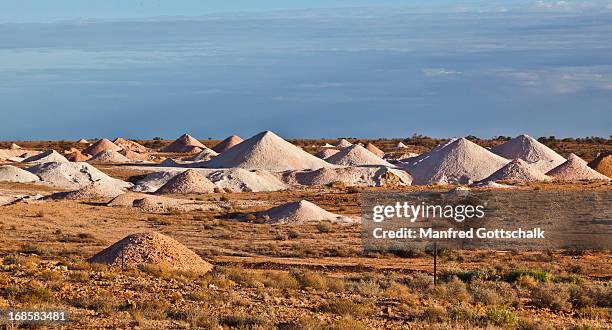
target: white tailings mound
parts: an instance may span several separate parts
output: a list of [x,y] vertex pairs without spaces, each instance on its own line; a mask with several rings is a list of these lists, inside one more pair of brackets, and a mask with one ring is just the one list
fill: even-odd
[[124,156],[129,160],[139,162],[145,162],[150,160],[150,155],[147,153],[141,153],[126,149],[119,151],[120,154]]
[[116,151],[108,150],[107,151],[103,151],[99,153],[94,156],[89,160],[90,162],[105,163],[128,163],[131,161],[128,158]]
[[328,185],[337,182],[341,182],[346,186],[384,186],[388,187],[409,186],[412,182],[412,177],[406,172],[399,169],[384,167],[371,167],[324,168],[316,170],[306,171],[290,171],[282,173],[283,181],[291,185]]
[[331,213],[312,203],[305,200],[298,201],[278,206],[261,213],[261,216],[270,219],[266,223],[275,224],[303,224],[317,222],[328,221],[334,223],[351,224],[356,222],[356,220],[352,218]]
[[9,165],[0,166],[0,182],[26,183],[31,183],[41,181],[39,177],[25,170]]
[[402,149],[409,148],[402,142],[398,142],[397,146],[396,144],[396,149]]
[[217,187],[225,189],[230,189],[234,192],[249,192],[272,191],[277,191],[286,189],[288,187],[276,177],[266,170],[247,170],[239,168],[223,170],[214,171],[208,175],[208,179],[212,181]]
[[110,198],[114,198],[126,192],[107,180],[101,180],[92,183],[78,190],[69,192],[63,192],[57,193],[52,195],[51,198],[56,199],[79,200],[87,199]]
[[543,173],[545,173],[565,162],[565,158],[560,155],[551,149],[530,136],[523,134],[500,145],[491,148],[490,151],[507,159],[521,159],[532,165]]
[[563,181],[596,180],[609,181],[610,179],[606,176],[588,167],[587,162],[573,153],[568,156],[567,161],[553,169],[546,174],[556,180]]
[[438,146],[429,152],[415,157],[413,162],[406,165],[414,180],[412,184],[417,185],[456,183],[465,184],[481,180],[489,176],[507,164],[509,160],[492,153],[486,149],[464,138],[460,138],[445,144]]
[[88,143],[90,142],[85,139],[81,139],[77,141],[77,144],[90,144]]
[[118,138],[113,141],[115,145],[116,145],[124,150],[129,150],[135,152],[142,153],[146,153],[148,152],[147,148],[140,144],[134,141],[128,140],[122,138]]
[[74,163],[70,162],[63,163],[55,162],[51,162],[32,166],[26,170],[40,177],[43,183],[56,187],[67,189],[80,189],[96,181],[102,180],[114,185],[119,188],[130,188],[132,184],[109,176],[99,170],[90,164],[79,162]]
[[331,156],[326,159],[327,162],[338,165],[349,166],[380,166],[395,167],[392,164],[384,160],[378,156],[369,151],[365,148],[359,145],[352,145]]
[[490,181],[513,182],[520,183],[542,181],[549,181],[552,179],[543,173],[532,165],[521,159],[515,159],[482,181]]
[[131,190],[136,192],[151,193],[155,192],[164,185],[171,179],[183,170],[174,170],[172,171],[164,171],[154,172],[147,175],[142,179],[138,181],[135,185]]
[[20,199],[12,196],[8,196],[0,195],[0,206],[4,206],[12,204],[18,201]]
[[87,148],[82,151],[85,154],[91,155],[92,156],[104,151],[120,151],[122,148],[116,145],[112,142],[109,140],[105,138],[103,138]]
[[345,139],[341,139],[334,143],[334,146],[340,148],[345,148],[354,145]]
[[195,151],[199,152],[205,148],[206,148],[201,142],[191,136],[187,134],[184,134],[164,148],[160,149],[161,152],[176,153],[184,153],[195,152]]
[[339,152],[340,152],[340,150],[329,148],[327,148],[315,154],[316,157],[323,159],[325,159]]
[[173,198],[129,192],[118,196],[108,203],[107,206],[114,207],[132,207],[137,208],[145,212],[158,213],[166,213],[170,211],[177,210],[185,212],[195,210],[214,211],[219,211],[223,209],[220,206],[213,204]]
[[62,155],[54,150],[48,150],[37,155],[27,158],[22,161],[24,163],[36,163],[59,162],[69,162],[69,160],[67,159]]
[[380,149],[373,144],[371,143],[367,143],[365,147],[365,149],[366,149],[377,156],[381,158],[386,154]]
[[212,149],[205,147],[204,147],[202,151],[199,153],[190,157],[187,157],[182,159],[183,161],[194,162],[200,162],[207,161],[219,155],[219,153],[218,153]]
[[244,142],[242,138],[236,135],[232,135],[213,147],[212,150],[213,150],[218,153],[221,153],[226,151],[239,144],[239,143]]
[[156,191],[156,194],[192,194],[213,193],[216,187],[212,182],[195,170],[189,169],[175,176],[166,183],[166,184]]
[[278,171],[308,169],[314,169],[331,166],[334,166],[304,151],[298,147],[284,140],[272,132],[266,131],[258,134],[246,140],[207,162],[201,164],[202,167],[213,168],[230,168],[237,167],[247,169],[263,169],[273,171]]
[[194,252],[172,238],[156,232],[143,233],[133,234],[126,237],[100,252],[91,258],[89,262],[108,264],[112,266],[119,267],[133,268],[143,264],[162,264],[181,271],[191,271],[201,273],[205,273],[212,270],[213,266],[209,263],[205,261]]

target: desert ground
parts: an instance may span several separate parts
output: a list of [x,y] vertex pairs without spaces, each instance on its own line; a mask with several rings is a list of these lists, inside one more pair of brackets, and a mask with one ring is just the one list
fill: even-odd
[[[397,252],[364,252],[359,221],[349,224],[330,221],[304,221],[304,215],[276,219],[270,209],[303,199],[314,204],[322,218],[327,212],[354,220],[361,216],[361,193],[372,191],[452,190],[461,185],[474,189],[514,189],[611,191],[610,179],[564,180],[574,169],[600,159],[611,149],[612,140],[599,138],[558,140],[553,137],[538,140],[562,157],[559,166],[572,161],[570,154],[577,155],[570,169],[552,170],[549,174],[561,173],[558,179],[523,182],[504,182],[482,186],[450,181],[433,183],[439,178],[420,168],[387,172],[382,179],[362,169],[358,180],[348,175],[324,184],[306,184],[299,180],[300,166],[282,174],[278,166],[296,166],[297,161],[317,162],[305,156],[280,165],[263,162],[275,157],[276,143],[261,142],[248,153],[261,152],[264,156],[238,164],[259,175],[253,182],[223,173],[195,172],[183,181],[141,184],[150,173],[174,167],[160,162],[172,158],[179,173],[197,163],[185,160],[198,154],[217,165],[226,152],[243,148],[241,142],[215,155],[206,151],[220,144],[219,140],[199,140],[205,147],[164,150],[173,141],[160,139],[133,141],[144,148],[143,157],[122,153],[129,161],[114,162],[116,154],[88,155],[84,151],[95,142],[23,141],[0,143],[0,150],[27,150],[32,156],[52,148],[60,155],[73,156],[76,148],[86,159],[97,158],[89,163],[108,177],[94,182],[52,182],[56,176],[44,176],[24,157],[1,160],[1,164],[27,170],[44,179],[36,182],[0,182],[0,196],[9,200],[0,209],[0,309],[67,310],[70,319],[65,323],[21,324],[0,320],[2,328],[114,329],[118,328],[161,329],[414,329],[429,328],[612,329],[612,261],[610,251],[541,251],[439,250],[438,285],[433,283],[433,257],[430,251]],[[133,233],[156,232],[175,239],[212,267],[211,271],[197,271],[180,259],[164,259],[165,250],[149,261],[122,267],[112,262],[89,262],[91,257]],[[352,145],[373,143],[382,152],[378,166],[387,167],[428,152],[449,141],[418,136],[406,139],[367,140],[346,138]],[[311,155],[337,143],[337,139],[288,141]],[[504,137],[490,140],[469,139],[467,150],[489,150],[510,140]],[[128,190],[117,182],[137,185],[142,203],[112,203]],[[355,163],[373,156],[376,150],[369,148],[373,155],[344,157],[337,162],[346,168],[376,165]],[[163,196],[147,189],[153,185],[166,192]],[[267,172],[252,170],[253,163]]]

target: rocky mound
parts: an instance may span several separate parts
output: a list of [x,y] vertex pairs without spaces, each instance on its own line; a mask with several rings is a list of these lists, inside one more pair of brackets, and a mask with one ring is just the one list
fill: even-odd
[[324,143],[326,144],[322,145],[322,148],[335,148],[335,146],[328,143]]
[[212,171],[207,177],[211,181],[218,187],[224,189],[229,189],[234,192],[250,192],[273,191],[279,191],[287,188],[287,186],[276,177],[269,172],[264,170],[247,170],[239,168],[233,169]]
[[183,161],[194,162],[200,162],[207,161],[219,155],[217,152],[209,148],[205,147],[204,148],[200,153],[190,157],[183,158]]
[[329,148],[327,148],[315,154],[316,157],[326,160],[325,159],[339,152],[340,150]]
[[587,166],[587,162],[576,155],[572,153],[567,159],[567,161],[551,170],[546,174],[556,180],[562,181],[597,180],[609,181],[611,179]]
[[113,143],[119,147],[124,150],[128,150],[133,152],[142,153],[147,153],[148,149],[142,145],[134,141],[128,140],[122,138],[118,138],[113,141]]
[[367,150],[367,149],[359,145],[352,145],[331,156],[326,159],[327,162],[338,165],[349,166],[380,166],[395,167],[393,165]]
[[120,151],[121,149],[122,148],[116,145],[108,139],[105,138],[98,141],[92,145],[82,151],[83,153],[91,156],[99,154],[100,152],[107,151]]
[[402,142],[398,142],[397,146],[396,144],[396,149],[402,149],[409,148]]
[[11,150],[21,150],[24,149],[20,146],[14,143],[12,143],[10,147]]
[[188,134],[184,134],[167,146],[160,149],[161,152],[174,153],[189,153],[200,152],[206,147],[199,141]]
[[247,169],[263,169],[273,171],[277,171],[307,169],[313,169],[332,166],[328,163],[304,151],[298,147],[282,139],[272,132],[267,131],[258,134],[249,139],[244,141],[209,161],[201,164],[202,167],[213,168],[232,168],[237,167]]
[[43,183],[56,187],[68,189],[80,189],[94,182],[102,180],[114,185],[119,188],[130,188],[132,184],[110,177],[93,166],[89,164],[80,162],[78,163],[66,162],[64,163],[54,162],[36,165],[26,170],[38,176]]
[[260,217],[267,219],[267,223],[272,224],[302,224],[326,221],[337,223],[350,224],[356,222],[355,219],[348,217],[335,214],[327,211],[312,203],[305,200],[302,200],[298,202],[293,202],[278,206],[261,213]]
[[156,191],[168,182],[168,181],[181,172],[181,170],[175,170],[171,171],[165,171],[155,172],[148,174],[142,179],[136,182],[135,186],[133,187],[132,191],[141,192],[152,193]]
[[166,183],[166,184],[156,191],[156,194],[194,194],[213,193],[216,187],[212,182],[193,169],[189,169],[175,176]]
[[598,172],[612,178],[612,152],[608,152],[602,153],[595,158],[592,162],[588,163],[588,166],[592,168]]
[[89,160],[90,158],[89,156],[85,155],[79,150],[75,150],[77,149],[74,150],[67,154],[67,159],[72,162],[83,162]]
[[384,186],[388,187],[409,186],[412,182],[412,178],[408,173],[403,170],[385,167],[345,167],[341,168],[324,168],[316,170],[306,171],[290,171],[282,173],[283,181],[291,185],[299,184],[302,185],[329,185],[333,183],[341,182],[346,186]]
[[0,206],[4,206],[12,204],[18,201],[20,199],[12,196],[8,196],[0,195]]
[[37,155],[30,157],[27,158],[22,161],[24,163],[37,163],[60,162],[70,162],[64,156],[54,150],[48,150]]
[[522,159],[515,159],[482,181],[490,181],[513,182],[520,183],[542,181],[549,181],[552,179]]
[[107,206],[112,207],[132,207],[137,208],[144,212],[155,213],[167,213],[171,211],[179,211],[184,212],[197,210],[218,211],[222,210],[220,206],[212,204],[180,199],[171,198],[162,196],[149,195],[140,193],[125,193],[118,196],[108,203]]
[[149,154],[145,153],[141,153],[127,149],[124,149],[118,152],[129,160],[133,161],[140,162],[148,161],[150,158]]
[[90,144],[88,143],[90,142],[85,139],[81,139],[77,141],[77,144]]
[[339,148],[346,148],[351,146],[354,145],[345,139],[341,139],[332,145]]
[[116,151],[108,150],[107,151],[103,151],[99,153],[94,156],[89,160],[90,162],[103,163],[128,163],[131,161],[128,158]]
[[492,153],[486,149],[464,138],[460,138],[445,144],[438,146],[429,152],[415,157],[412,163],[407,164],[408,171],[414,179],[413,184],[422,185],[442,183],[454,183],[465,184],[481,180],[491,175],[509,162],[507,159]]
[[525,134],[523,134],[500,145],[491,148],[490,151],[507,159],[521,159],[532,165],[543,173],[545,173],[565,162],[565,159],[560,155],[535,139]]
[[181,167],[185,164],[184,163],[177,161],[171,158],[166,158],[166,159],[159,163],[157,166],[162,167]]
[[25,170],[9,165],[5,165],[0,167],[0,182],[28,183],[39,182],[41,178]]
[[167,236],[154,232],[129,235],[111,246],[92,257],[89,261],[96,263],[102,263],[118,267],[132,268],[144,264],[162,264],[183,271],[191,271],[204,273],[212,270],[213,266],[202,259],[194,252],[175,240]]
[[242,138],[236,135],[232,135],[213,147],[212,150],[213,150],[218,153],[222,153],[243,142]]
[[114,198],[126,192],[114,184],[106,180],[101,180],[92,183],[76,191],[55,193],[50,197],[53,199],[81,200],[86,199],[111,198]]
[[365,149],[366,149],[377,156],[381,158],[386,154],[380,149],[373,144],[371,143],[367,143],[365,147]]

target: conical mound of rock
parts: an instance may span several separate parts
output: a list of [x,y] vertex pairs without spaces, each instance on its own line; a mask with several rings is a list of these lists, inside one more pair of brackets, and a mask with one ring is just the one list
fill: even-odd
[[154,232],[140,233],[130,235],[117,242],[89,259],[90,262],[107,264],[112,266],[119,267],[133,268],[143,264],[148,264],[165,265],[180,271],[207,272],[212,270],[213,266],[209,263],[205,261],[194,252],[174,239],[165,235]]
[[184,161],[199,162],[207,161],[219,155],[219,153],[218,153],[212,149],[205,147],[204,147],[202,151],[195,155],[183,159]]
[[196,194],[213,193],[216,187],[212,182],[195,170],[189,169],[175,176],[164,185],[156,191],[156,194]]
[[396,149],[404,149],[408,147],[402,142],[398,142],[397,146],[396,144]]
[[83,162],[89,160],[91,157],[88,156],[83,154],[80,150],[75,149],[75,150],[70,151],[66,156],[67,159],[72,162]]
[[238,167],[246,169],[263,169],[273,171],[298,170],[305,169],[315,169],[330,166],[332,165],[306,152],[300,148],[286,141],[270,131],[264,131],[246,140],[207,162],[201,165],[208,168],[227,168]]
[[520,183],[542,181],[549,181],[552,179],[522,159],[515,159],[488,177],[483,180],[483,182],[490,181],[513,182]]
[[386,154],[380,149],[373,144],[371,143],[367,143],[365,147],[365,149],[366,149],[377,156],[381,158]]
[[324,160],[333,155],[339,152],[340,152],[340,150],[329,148],[327,148],[315,154],[315,156]]
[[612,178],[612,152],[608,151],[597,156],[592,162],[588,163],[588,166],[593,169],[600,173]]
[[102,163],[126,163],[130,162],[130,159],[129,159],[120,153],[116,151],[110,150],[106,150],[108,151],[103,151],[99,153],[92,157],[89,161],[93,162]]
[[14,143],[13,142],[10,146],[10,149],[13,150],[21,150],[22,148],[22,147]]
[[588,163],[573,153],[568,156],[567,161],[551,170],[546,174],[556,180],[562,181],[599,180],[608,181],[611,179],[587,166]]
[[39,177],[27,171],[17,167],[9,165],[0,166],[0,182],[26,183],[31,183],[40,181]]
[[77,144],[90,144],[88,143],[90,142],[85,139],[81,139],[77,141]]
[[326,161],[333,164],[347,166],[382,166],[395,167],[395,166],[379,157],[358,144],[356,144],[342,150],[339,152],[327,158]]
[[481,180],[489,176],[507,164],[509,160],[492,153],[486,149],[464,138],[460,138],[439,146],[429,152],[415,157],[415,161],[407,165],[408,169],[414,180],[412,185],[422,185],[442,183],[442,184],[453,183],[466,184]]
[[103,180],[113,184],[120,188],[130,188],[132,184],[109,176],[88,163],[58,162],[52,162],[40,164],[26,169],[40,178],[43,183],[56,187],[68,189],[80,189],[96,181]]
[[551,149],[530,136],[523,134],[500,145],[490,148],[491,152],[508,159],[521,159],[532,165],[543,173],[545,173],[565,162],[565,158],[560,155]]
[[352,143],[345,139],[341,139],[332,145],[339,148],[344,148],[349,147],[353,145]]
[[220,153],[224,152],[241,143],[243,140],[242,138],[236,135],[232,135],[219,143],[212,148],[215,152]]
[[148,152],[147,148],[140,144],[134,141],[123,139],[125,138],[118,138],[113,141],[113,143],[122,149],[140,153],[144,153]]
[[129,160],[134,161],[140,161],[140,162],[149,160],[149,154],[145,153],[141,153],[127,149],[122,149],[119,153],[124,156]]
[[102,139],[96,142],[82,151],[85,155],[86,154],[93,156],[96,155],[101,152],[106,151],[120,151],[121,149],[122,148],[116,145],[111,141],[105,138]]
[[355,219],[348,217],[339,215],[329,212],[314,204],[305,200],[302,200],[298,202],[292,202],[269,209],[261,214],[270,224],[303,224],[315,222],[329,221],[335,223],[342,223],[347,224],[354,223]]
[[202,143],[188,134],[184,134],[167,146],[160,149],[161,152],[174,153],[186,153],[199,152],[206,148]]
[[83,200],[84,199],[111,198],[114,198],[126,192],[116,185],[111,182],[104,180],[98,180],[78,190],[69,192],[62,192],[52,195],[53,200],[54,199]]
[[70,162],[64,156],[54,150],[48,150],[46,151],[41,153],[37,155],[30,157],[27,158],[22,161],[24,163],[37,163],[60,162]]

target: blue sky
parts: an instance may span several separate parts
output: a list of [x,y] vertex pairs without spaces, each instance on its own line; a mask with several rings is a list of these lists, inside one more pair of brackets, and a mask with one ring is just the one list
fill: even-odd
[[39,139],[73,139],[82,137],[173,138],[186,131],[200,138],[222,138],[233,133],[246,137],[268,128],[286,137],[403,137],[416,133],[445,137],[473,134],[484,137],[525,133],[532,135],[580,136],[612,134],[612,2],[602,1],[515,1],[511,2],[395,1],[105,1],[102,5],[87,1],[20,1],[3,1],[0,7],[0,140]]

